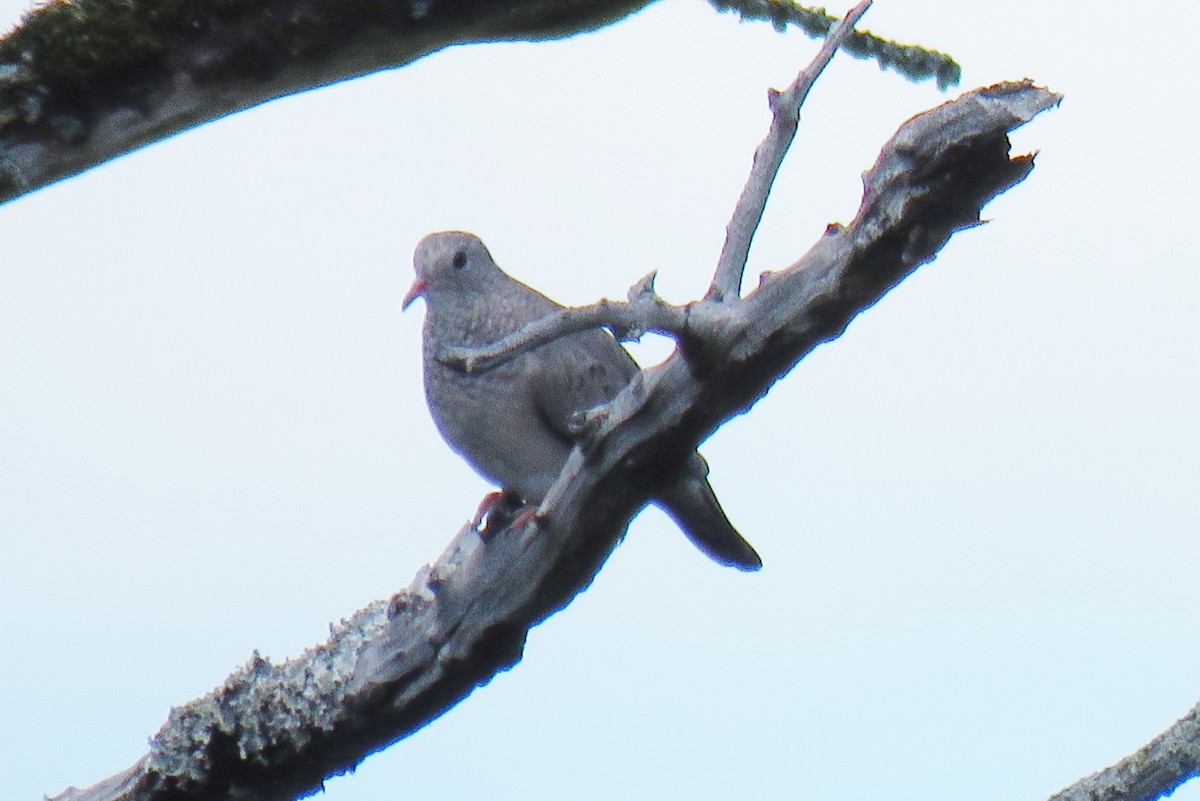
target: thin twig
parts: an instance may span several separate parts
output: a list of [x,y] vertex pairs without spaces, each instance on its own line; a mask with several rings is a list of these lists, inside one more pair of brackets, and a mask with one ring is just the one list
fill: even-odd
[[437,356],[441,363],[467,373],[479,373],[488,371],[544,344],[570,334],[600,327],[610,328],[620,341],[636,341],[643,333],[650,332],[662,334],[678,339],[690,328],[690,308],[668,304],[656,295],[650,294],[634,298],[627,302],[603,300],[589,306],[564,308],[540,319],[502,339],[482,347],[454,347],[446,349]]
[[762,217],[773,182],[798,128],[799,111],[816,80],[852,31],[853,27],[871,5],[871,0],[862,0],[835,27],[812,62],[800,72],[795,81],[783,92],[772,91],[769,96],[773,117],[769,132],[756,151],[750,176],[739,200],[727,229],[727,235],[714,277],[705,299],[717,301],[740,297],[741,284],[752,240]]

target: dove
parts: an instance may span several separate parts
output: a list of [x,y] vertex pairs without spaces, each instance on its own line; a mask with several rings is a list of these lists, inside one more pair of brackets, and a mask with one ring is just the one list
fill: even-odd
[[[640,372],[637,364],[613,336],[601,327],[574,333],[549,342],[489,371],[472,375],[439,362],[438,355],[448,347],[488,345],[563,307],[501,271],[480,238],[467,232],[449,231],[429,234],[416,246],[414,258],[415,279],[401,306],[405,310],[420,296],[426,305],[423,333],[423,379],[428,408],[441,435],[477,472],[526,504],[540,504],[557,478],[575,444],[568,424],[573,415],[610,401]],[[749,571],[761,568],[761,558],[728,520],[707,480],[708,466],[698,452],[691,454],[677,478],[653,498],[700,550],[718,563]]]

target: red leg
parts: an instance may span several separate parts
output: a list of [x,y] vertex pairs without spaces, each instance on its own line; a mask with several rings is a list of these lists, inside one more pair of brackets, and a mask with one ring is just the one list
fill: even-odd
[[523,508],[508,527],[512,530],[517,531],[521,530],[529,523],[535,519],[540,507],[535,504],[529,504]]

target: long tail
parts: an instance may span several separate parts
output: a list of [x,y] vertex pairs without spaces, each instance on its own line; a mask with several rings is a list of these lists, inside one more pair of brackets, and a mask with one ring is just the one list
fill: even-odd
[[697,453],[694,465],[689,465],[679,480],[654,500],[680,527],[690,540],[704,553],[716,562],[745,571],[756,571],[762,567],[761,559],[753,547],[736,530],[726,516],[706,478],[707,466]]

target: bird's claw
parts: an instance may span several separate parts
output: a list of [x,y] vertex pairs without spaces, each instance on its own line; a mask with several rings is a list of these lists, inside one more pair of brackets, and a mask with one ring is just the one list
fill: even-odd
[[539,508],[537,504],[527,504],[517,495],[508,491],[491,492],[483,498],[472,521],[472,525],[485,543],[497,534],[507,529],[519,530],[536,518]]

